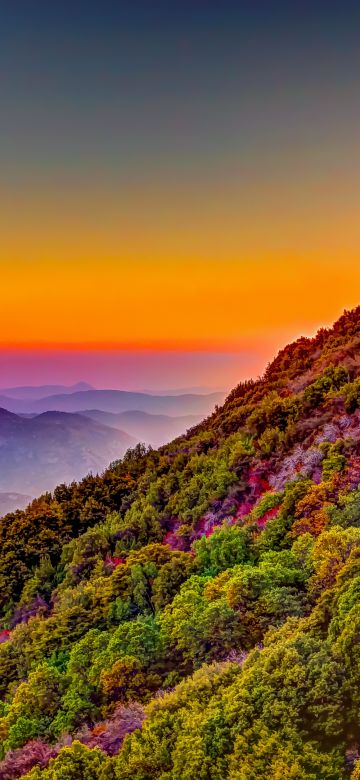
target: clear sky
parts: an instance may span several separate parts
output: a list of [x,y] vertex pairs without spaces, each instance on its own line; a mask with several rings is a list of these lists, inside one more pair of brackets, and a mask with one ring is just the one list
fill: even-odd
[[[350,2],[295,2],[208,0],[137,0],[97,1],[0,0],[0,369],[6,380],[23,375],[29,365],[28,382],[51,378],[55,365],[69,381],[97,376],[120,354],[122,367],[105,381],[130,382],[128,354],[153,355],[154,385],[184,379],[194,385],[216,373],[212,386],[226,386],[250,371],[258,373],[272,353],[292,338],[328,323],[360,300],[360,89],[359,4]],[[169,351],[185,370],[169,377]],[[130,381],[152,384],[151,372]],[[194,363],[193,353],[204,355]]]

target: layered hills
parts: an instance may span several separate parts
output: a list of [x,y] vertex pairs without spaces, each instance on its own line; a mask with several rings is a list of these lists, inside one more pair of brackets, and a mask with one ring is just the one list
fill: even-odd
[[120,390],[103,389],[105,390],[86,389],[47,395],[39,398],[34,394],[29,396],[25,395],[7,396],[5,392],[0,394],[0,406],[17,414],[28,413],[38,414],[48,411],[60,411],[74,413],[94,409],[106,412],[117,413],[136,410],[153,414],[164,414],[176,416],[193,414],[204,416],[213,410],[214,406],[223,400],[224,394],[219,392],[206,394],[189,393],[178,395],[158,395]]
[[93,390],[94,388],[89,384],[85,382],[80,382],[73,385],[48,385],[26,386],[19,386],[7,388],[2,388],[0,391],[1,395],[7,399],[9,398],[18,399],[22,401],[36,400],[58,394],[71,394],[75,392]]
[[[81,478],[89,472],[96,473],[103,470],[109,462],[122,456],[129,447],[138,441],[126,433],[107,426],[78,414],[67,414],[59,412],[48,412],[29,418],[25,418],[0,408],[0,493],[20,492],[32,496],[53,489],[59,481],[70,482]],[[15,495],[14,502],[19,506]]]
[[357,780],[360,776],[360,489],[360,308],[345,313],[331,329],[321,329],[313,339],[301,338],[281,351],[259,380],[242,382],[208,418],[156,451],[138,445],[100,474],[69,485],[61,484],[23,510],[0,520],[0,608],[3,629],[0,637],[1,745],[0,779],[24,776],[28,780],[259,780]]
[[135,410],[122,412],[117,414],[105,412],[98,410],[85,410],[81,414],[96,421],[108,426],[124,430],[137,440],[137,442],[142,442],[155,448],[177,437],[192,427],[199,422],[199,415],[191,415],[173,416],[161,414],[150,414],[146,412]]

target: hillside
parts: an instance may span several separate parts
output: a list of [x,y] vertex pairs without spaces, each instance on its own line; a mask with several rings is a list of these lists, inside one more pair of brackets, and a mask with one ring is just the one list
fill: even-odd
[[126,433],[106,426],[77,414],[49,412],[30,418],[24,418],[0,408],[0,492],[15,492],[33,495],[53,489],[59,481],[71,481],[82,478],[90,471],[96,473],[103,470],[110,461],[120,456],[137,441]]
[[259,380],[241,383],[208,418],[156,452],[139,445],[99,476],[92,476],[37,499],[27,508],[0,520],[0,607],[3,631],[0,635],[1,745],[0,780],[24,775],[27,780],[208,780],[360,780],[360,489],[360,308],[344,314],[331,329],[321,329],[313,339],[302,338],[282,350]]

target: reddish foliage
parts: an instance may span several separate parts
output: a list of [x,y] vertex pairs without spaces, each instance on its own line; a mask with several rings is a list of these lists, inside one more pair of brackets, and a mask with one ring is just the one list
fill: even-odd
[[238,518],[242,518],[249,514],[254,506],[254,502],[251,502],[248,500],[240,504],[240,505],[236,513],[236,517]]
[[116,557],[108,555],[105,560],[105,564],[112,567],[113,568],[115,568],[126,563],[126,559],[122,557]]
[[167,545],[173,550],[179,549],[179,545],[180,541],[179,537],[177,537],[176,532],[176,530],[172,530],[174,531],[169,531],[166,535],[164,539],[164,544]]
[[181,528],[180,523],[176,522],[173,527],[173,530],[170,530],[166,535],[164,539],[164,544],[169,546],[173,550],[178,550],[183,551],[187,548],[186,539],[178,532]]
[[244,501],[240,503],[236,513],[236,518],[243,518],[251,512],[255,504],[261,498],[262,494],[272,489],[264,473],[262,467],[256,467],[250,470],[247,483],[248,489],[246,497]]
[[[113,755],[118,752],[126,735],[136,729],[140,728],[145,716],[144,711],[140,704],[135,702],[125,706],[118,706],[110,718],[98,724],[91,730],[78,734],[74,737],[91,748],[98,747],[109,755]],[[32,740],[20,748],[8,752],[4,760],[0,762],[0,780],[14,780],[28,772],[35,766],[45,769],[51,758],[55,758],[65,743],[71,745],[72,737],[64,738],[59,744],[51,746],[39,739]]]
[[46,766],[51,758],[55,757],[59,751],[59,747],[49,745],[40,740],[32,740],[22,747],[8,752],[4,760],[0,762],[0,780],[12,780],[28,772],[35,765],[42,768]]
[[263,492],[265,492],[271,489],[271,487],[266,477],[262,474],[256,473],[256,470],[251,470],[249,475],[248,482],[249,486],[252,488],[252,492],[259,495]]
[[269,519],[277,516],[279,512],[279,507],[274,507],[274,508],[267,510],[262,517],[257,520],[257,524],[259,528],[263,528],[266,524]]
[[116,708],[112,716],[107,720],[96,725],[93,730],[79,739],[91,748],[98,747],[109,755],[113,755],[118,752],[126,735],[141,727],[143,721],[145,716],[144,711],[139,703],[133,702],[125,706],[121,705]]
[[359,486],[360,482],[360,456],[352,456],[349,460],[345,471],[342,476],[343,478],[342,480],[348,488],[348,489],[353,490]]

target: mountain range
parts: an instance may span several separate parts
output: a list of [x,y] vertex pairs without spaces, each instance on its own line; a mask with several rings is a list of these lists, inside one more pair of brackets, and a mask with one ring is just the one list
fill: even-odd
[[141,411],[127,411],[116,414],[97,410],[84,410],[81,414],[105,425],[119,429],[127,432],[138,441],[152,446],[153,447],[158,447],[179,436],[200,421],[201,417],[197,415],[172,416],[159,414],[151,414]]
[[34,400],[57,394],[69,394],[80,391],[85,391],[94,389],[91,385],[85,382],[80,382],[73,385],[49,385],[27,386],[19,386],[0,389],[0,395],[10,398],[24,400]]
[[114,413],[137,410],[153,414],[165,414],[173,416],[192,415],[196,414],[202,417],[210,413],[216,404],[220,403],[224,397],[224,393],[212,393],[204,395],[193,393],[178,395],[153,395],[142,393],[108,389],[100,390],[90,389],[71,392],[65,392],[38,397],[35,391],[27,397],[16,395],[9,396],[3,393],[0,396],[0,406],[14,413],[41,413],[47,411],[80,412],[87,409],[94,409]]

